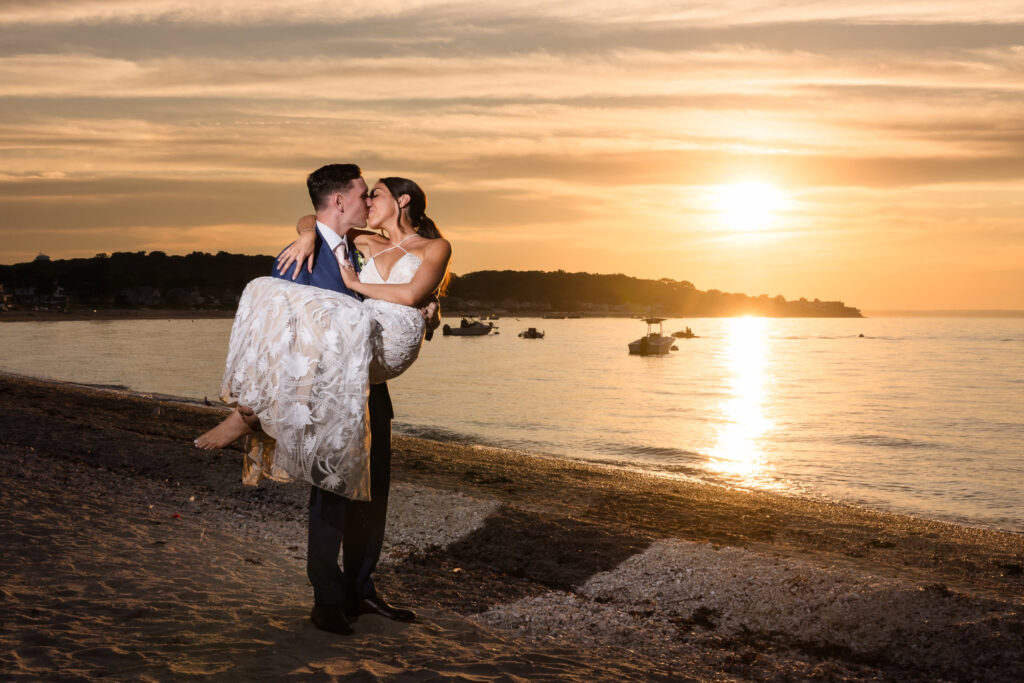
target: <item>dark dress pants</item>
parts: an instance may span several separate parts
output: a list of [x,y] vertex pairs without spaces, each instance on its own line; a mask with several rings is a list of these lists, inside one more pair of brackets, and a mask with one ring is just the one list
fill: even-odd
[[[344,604],[376,595],[372,574],[378,562],[383,544],[390,480],[392,407],[386,384],[371,385],[368,403],[371,439],[370,461],[371,501],[353,501],[312,485],[310,494],[308,534],[307,575],[313,587],[315,602],[319,604]],[[338,563],[340,550],[342,561],[341,568]]]

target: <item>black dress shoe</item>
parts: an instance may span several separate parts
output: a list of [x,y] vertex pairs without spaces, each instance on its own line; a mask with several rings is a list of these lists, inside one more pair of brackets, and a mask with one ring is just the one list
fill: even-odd
[[407,622],[415,619],[415,614],[412,610],[394,607],[378,596],[374,596],[357,600],[347,613],[351,615],[368,614],[376,614],[393,620]]
[[318,629],[329,632],[344,635],[348,635],[354,632],[343,612],[341,605],[331,604],[324,604],[316,603],[313,607],[309,618]]

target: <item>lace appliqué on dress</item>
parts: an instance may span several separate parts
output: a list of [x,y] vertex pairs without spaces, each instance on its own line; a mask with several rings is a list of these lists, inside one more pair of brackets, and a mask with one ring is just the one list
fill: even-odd
[[[232,329],[221,397],[227,404],[251,406],[262,423],[263,433],[250,437],[243,469],[243,483],[255,485],[262,479],[281,481],[299,479],[354,500],[369,500],[369,418],[366,405],[370,383],[382,382],[403,372],[417,357],[425,326],[417,309],[375,300],[361,302],[345,294],[269,277],[254,279],[243,292]],[[420,264],[418,258],[408,253],[394,265],[388,282],[408,282]],[[383,282],[371,261],[359,276],[366,281]]]

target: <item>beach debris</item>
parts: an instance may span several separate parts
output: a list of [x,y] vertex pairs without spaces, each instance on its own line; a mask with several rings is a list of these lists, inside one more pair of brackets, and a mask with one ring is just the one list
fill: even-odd
[[[700,606],[688,617],[671,617],[667,620],[678,626],[682,631],[688,631],[694,626],[699,626],[708,631],[716,629],[717,621],[721,614],[718,610],[705,606]],[[653,615],[653,609],[647,617]]]
[[955,594],[943,583],[934,583],[922,587],[920,590],[933,593],[943,597],[950,597]]

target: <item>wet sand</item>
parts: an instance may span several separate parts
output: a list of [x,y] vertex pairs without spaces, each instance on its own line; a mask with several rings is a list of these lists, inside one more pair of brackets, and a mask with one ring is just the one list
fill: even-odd
[[757,492],[740,491],[481,447],[396,437],[388,539],[376,579],[383,596],[420,614],[411,625],[363,615],[350,638],[319,632],[307,620],[312,595],[304,572],[306,488],[300,485],[241,486],[241,450],[197,451],[190,440],[217,422],[222,409],[110,389],[0,376],[0,545],[0,673],[3,680],[182,679],[439,680],[1017,680],[1024,669],[1024,536]]

